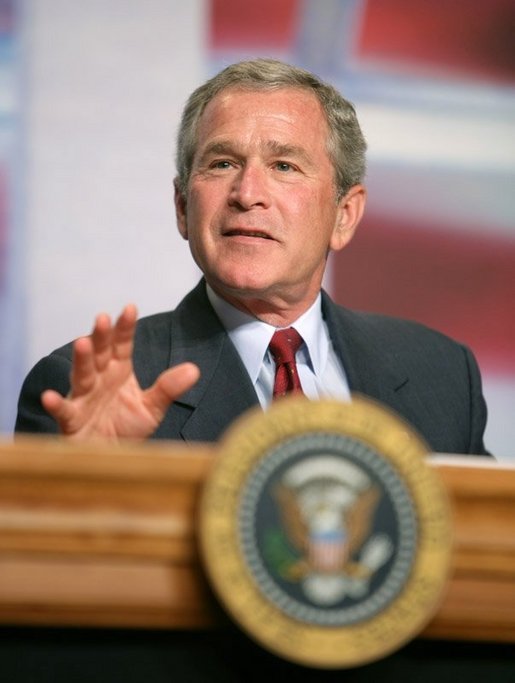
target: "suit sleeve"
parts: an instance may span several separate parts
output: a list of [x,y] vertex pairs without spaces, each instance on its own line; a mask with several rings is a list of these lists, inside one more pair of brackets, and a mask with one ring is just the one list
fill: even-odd
[[480,373],[475,357],[467,347],[462,347],[465,354],[469,377],[470,395],[469,411],[470,415],[470,432],[469,453],[477,455],[491,455],[486,449],[484,443],[484,432],[486,427],[487,417],[487,409],[482,390],[482,385]]
[[58,351],[40,360],[29,373],[24,382],[21,390],[18,405],[18,412],[15,427],[15,433],[59,433],[58,426],[54,419],[44,410],[40,398],[43,391],[47,389],[53,389],[65,396],[69,390],[69,377],[71,369],[71,360],[68,353]]

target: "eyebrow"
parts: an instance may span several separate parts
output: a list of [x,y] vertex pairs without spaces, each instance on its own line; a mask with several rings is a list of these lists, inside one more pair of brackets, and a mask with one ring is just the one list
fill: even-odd
[[267,141],[266,146],[270,152],[278,156],[302,158],[307,163],[311,162],[310,156],[302,146],[279,142],[274,140]]
[[[274,140],[268,140],[265,144],[267,151],[275,156],[292,157],[301,159],[306,163],[312,165],[311,157],[302,146],[284,143]],[[205,147],[198,161],[202,163],[205,159],[211,155],[225,154],[238,156],[240,155],[235,144],[229,140],[223,140],[210,143]]]
[[201,156],[203,158],[211,154],[223,154],[233,152],[234,148],[232,144],[228,141],[220,141],[211,143],[205,148]]

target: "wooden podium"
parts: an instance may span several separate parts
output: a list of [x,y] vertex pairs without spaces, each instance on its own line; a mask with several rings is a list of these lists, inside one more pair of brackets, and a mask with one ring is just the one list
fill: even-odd
[[[196,513],[201,487],[216,454],[215,447],[204,445],[189,446],[161,442],[117,445],[77,445],[55,438],[25,438],[0,444],[0,624],[185,629],[202,629],[216,627],[218,612],[201,570],[196,544]],[[515,639],[515,466],[482,458],[436,456],[430,460],[443,479],[451,501],[454,529],[454,538],[450,576],[446,593],[435,617],[422,634],[426,638],[514,643]]]

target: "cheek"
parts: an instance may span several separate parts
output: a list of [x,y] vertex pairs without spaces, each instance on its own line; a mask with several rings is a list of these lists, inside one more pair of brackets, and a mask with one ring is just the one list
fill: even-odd
[[190,196],[190,210],[187,215],[187,219],[188,239],[190,244],[190,248],[197,258],[203,258],[203,255],[212,254],[216,248],[217,220],[218,211],[213,205],[211,199],[205,196],[205,193],[194,193],[192,192]]
[[316,194],[304,188],[300,192],[297,188],[291,187],[281,187],[281,193],[275,195],[275,204],[279,219],[281,220],[286,228],[297,233],[304,232],[309,224],[311,224],[316,213],[315,208],[318,204]]
[[204,187],[200,190],[193,188],[190,193],[189,202],[191,209],[188,215],[189,221],[199,227],[205,228],[207,224],[210,225],[220,209],[220,198],[221,194],[214,191],[208,191],[211,189]]
[[[285,200],[284,211],[288,213],[293,223],[293,227],[298,233],[302,232],[304,236],[309,235],[313,238],[324,235],[330,226],[334,225],[335,215],[335,208],[334,197],[328,193],[312,192],[305,191],[301,194],[293,194]],[[304,246],[309,247],[308,243]]]

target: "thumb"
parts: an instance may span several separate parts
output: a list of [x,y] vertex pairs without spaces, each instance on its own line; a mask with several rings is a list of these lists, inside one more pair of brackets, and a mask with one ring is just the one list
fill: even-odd
[[153,386],[144,392],[144,401],[148,409],[156,419],[161,420],[169,406],[173,402],[192,387],[198,380],[200,376],[200,371],[198,367],[192,363],[183,363],[167,370],[159,376]]
[[71,417],[71,412],[65,398],[55,390],[44,390],[40,397],[43,408],[58,422],[64,422]]

